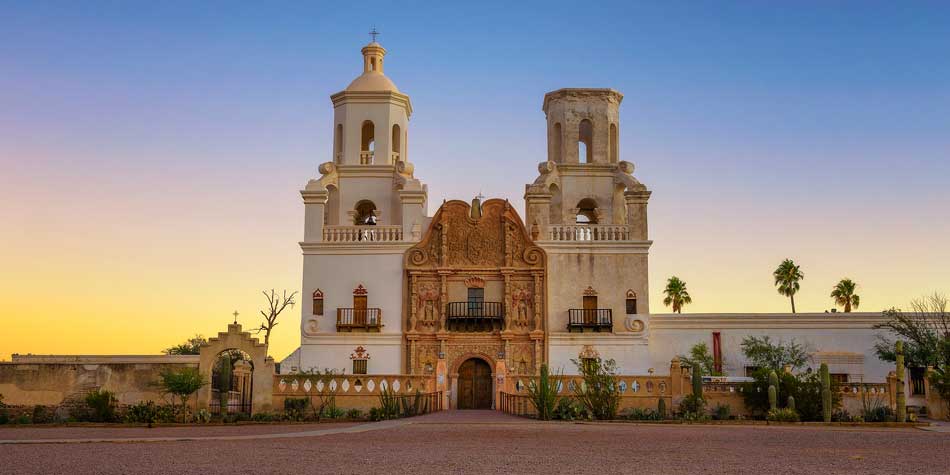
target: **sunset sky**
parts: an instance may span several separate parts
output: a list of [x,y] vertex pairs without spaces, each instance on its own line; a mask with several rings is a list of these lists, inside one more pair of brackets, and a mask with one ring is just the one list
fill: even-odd
[[[212,335],[225,328],[236,308],[245,326],[256,326],[265,288],[300,290],[303,206],[298,192],[330,156],[332,108],[329,98],[362,72],[360,50],[375,24],[388,51],[386,73],[413,101],[408,153],[418,176],[429,185],[430,214],[445,199],[468,199],[477,194],[510,199],[523,215],[522,193],[546,155],[543,93],[563,87],[610,87],[621,91],[620,156],[636,165],[635,175],[653,191],[649,209],[652,312],[666,312],[659,294],[671,274],[686,280],[694,302],[686,312],[785,312],[790,304],[774,288],[770,272],[787,256],[800,264],[806,276],[796,302],[800,312],[831,309],[829,291],[841,277],[858,282],[862,310],[878,311],[935,291],[950,293],[950,2],[701,2],[603,3],[439,2],[320,2],[277,5],[261,2],[3,2],[0,12],[0,360],[14,353],[155,353],[194,334]],[[273,336],[271,354],[279,360],[299,344],[299,307],[284,315]]]

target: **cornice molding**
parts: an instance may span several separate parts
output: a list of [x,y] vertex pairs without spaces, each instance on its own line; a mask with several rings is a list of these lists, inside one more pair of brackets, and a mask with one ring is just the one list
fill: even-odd
[[388,242],[368,242],[364,241],[351,243],[352,242],[326,242],[318,241],[316,242],[301,242],[299,243],[304,255],[368,255],[387,254],[402,255],[416,242],[412,241]]
[[344,90],[330,96],[334,108],[349,103],[376,103],[385,102],[405,108],[407,117],[411,116],[412,110],[411,102],[409,96],[398,92],[388,91],[348,91]]
[[542,248],[549,254],[568,254],[579,253],[602,254],[648,254],[649,250],[652,245],[653,241],[535,241],[535,244]]
[[887,318],[880,313],[823,313],[777,314],[759,313],[737,314],[665,314],[648,316],[651,330],[724,329],[813,329],[821,330],[838,329],[872,329],[874,325],[886,322]]

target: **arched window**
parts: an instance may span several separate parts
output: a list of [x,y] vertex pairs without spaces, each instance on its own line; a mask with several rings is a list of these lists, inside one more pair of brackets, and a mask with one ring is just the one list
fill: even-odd
[[372,121],[367,120],[363,122],[361,130],[361,141],[360,164],[372,164],[373,160],[375,136],[374,137],[375,129]]
[[576,224],[597,224],[598,219],[597,216],[598,215],[597,204],[592,198],[585,198],[577,204]]
[[562,206],[562,197],[559,188],[556,184],[552,183],[549,187],[549,192],[551,196],[550,212],[549,219],[551,224],[563,224]]
[[585,163],[593,163],[593,144],[592,140],[593,134],[593,127],[591,121],[587,119],[585,119],[580,122],[578,129],[578,161]]
[[361,200],[355,205],[354,222],[355,225],[377,225],[376,206],[372,201],[366,200]]
[[334,159],[336,163],[342,163],[343,141],[343,124],[337,124],[334,133]]
[[618,163],[618,141],[617,124],[610,124],[609,133],[609,161],[612,163]]
[[370,60],[371,71],[376,71],[376,59],[375,57],[371,57]]
[[630,315],[637,314],[637,294],[632,289],[627,291],[626,296],[626,314]]
[[328,198],[324,211],[324,225],[340,225],[340,195],[338,187],[332,184],[327,184]]
[[552,160],[558,163],[562,163],[562,127],[560,123],[555,123],[553,129],[551,140],[552,152]]
[[395,163],[400,160],[401,144],[401,129],[398,124],[394,124],[392,130],[392,137],[391,141],[392,153],[392,162]]
[[313,292],[313,306],[312,315],[324,315],[324,296],[323,292],[319,289],[318,289]]

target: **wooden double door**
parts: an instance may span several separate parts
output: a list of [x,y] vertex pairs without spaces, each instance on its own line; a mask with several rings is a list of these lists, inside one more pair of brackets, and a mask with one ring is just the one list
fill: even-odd
[[464,362],[459,369],[457,409],[491,409],[493,396],[492,391],[492,372],[490,367],[484,360],[473,358]]

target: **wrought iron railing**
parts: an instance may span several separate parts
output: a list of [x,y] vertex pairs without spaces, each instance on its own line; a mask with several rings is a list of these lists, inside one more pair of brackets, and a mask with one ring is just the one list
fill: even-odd
[[446,320],[450,330],[459,331],[490,331],[496,329],[500,329],[504,321],[504,305],[500,302],[449,302],[446,308]]
[[570,309],[569,314],[568,331],[591,329],[595,331],[612,331],[613,327],[612,316],[612,309]]
[[351,331],[354,329],[363,329],[369,331],[378,331],[381,327],[381,309],[377,308],[368,308],[364,309],[350,308],[337,308],[337,331]]

